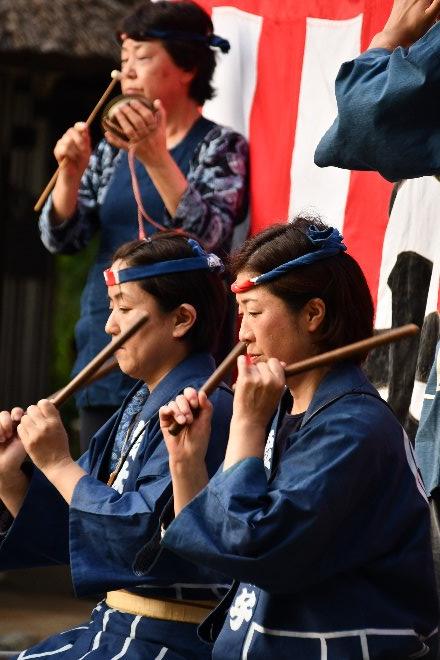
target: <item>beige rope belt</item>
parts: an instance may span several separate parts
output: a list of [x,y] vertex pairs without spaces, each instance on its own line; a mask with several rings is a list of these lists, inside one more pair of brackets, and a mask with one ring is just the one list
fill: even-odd
[[198,624],[202,622],[213,608],[218,604],[214,601],[181,601],[150,598],[139,596],[124,590],[111,591],[107,593],[106,600],[107,605],[112,608],[135,615],[139,615],[156,619]]

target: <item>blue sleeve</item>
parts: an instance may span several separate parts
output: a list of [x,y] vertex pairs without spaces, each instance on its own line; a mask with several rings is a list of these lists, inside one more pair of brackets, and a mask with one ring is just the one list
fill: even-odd
[[83,249],[100,228],[99,211],[112,174],[114,170],[116,157],[118,152],[103,139],[98,145],[91,157],[88,165],[82,177],[78,194],[78,201],[76,211],[73,216],[61,224],[57,225],[53,224],[52,219],[53,207],[52,196],[49,197],[41,212],[39,223],[41,239],[46,248],[52,253],[73,254]]
[[231,243],[234,227],[246,219],[248,204],[248,146],[246,140],[240,135],[226,128],[217,126],[208,133],[197,149],[191,164],[187,178],[189,186],[180,201],[173,219],[173,225],[192,233],[202,239],[206,248],[215,252],[223,249],[228,251]]
[[[146,542],[157,534],[161,512],[171,495],[171,484],[168,467],[168,457],[164,443],[160,443],[154,452],[143,466],[137,477],[135,489],[126,490],[121,493],[92,476],[86,475],[80,479],[74,491],[70,507],[70,562],[73,582],[77,595],[121,588],[129,588],[139,584],[139,575],[134,569],[135,558]],[[147,443],[154,442],[150,436]]]
[[[426,503],[419,494],[404,452],[402,429],[389,411],[379,416],[372,414],[372,406],[361,397],[354,397],[351,411],[358,410],[355,418],[340,406],[332,415],[324,415],[301,432],[301,437],[285,452],[274,479],[268,482],[262,460],[255,458],[245,459],[224,472],[218,472],[208,485],[179,515],[170,526],[162,540],[165,547],[194,562],[198,562],[243,582],[248,582],[273,593],[296,593],[339,573],[362,565],[377,553],[388,553],[402,533],[402,519],[407,526],[414,515],[414,531],[420,521],[420,508],[426,509]],[[402,502],[403,513],[393,518],[397,502]]]
[[440,112],[440,24],[436,24],[418,41],[408,49],[399,47],[392,52],[382,49],[368,50],[352,61],[343,64],[337,77],[335,87],[338,111],[337,119],[321,140],[315,152],[315,162],[319,167],[333,166],[357,170],[376,170],[390,181],[440,173],[440,134],[438,117]]
[[[70,561],[73,581],[77,595],[139,585],[142,572],[141,561],[146,545],[150,557],[160,553],[160,528],[162,513],[173,494],[167,452],[157,418],[152,427],[146,446],[155,446],[156,449],[143,465],[137,479],[136,490],[128,490],[120,493],[88,474],[80,480],[74,492],[70,508]],[[207,459],[208,472],[212,475],[217,469],[224,457],[232,408],[232,395],[218,389],[211,398],[214,407],[213,428]]]
[[439,387],[440,379],[440,341],[437,346],[434,360],[426,387],[421,415],[419,425],[415,439],[415,452],[418,464],[428,493],[432,495],[433,491],[439,487],[440,483],[440,391]]
[[69,564],[68,537],[68,505],[58,492],[37,468],[33,468],[28,491],[22,506],[15,520],[10,516],[8,521],[4,511],[0,516],[8,526],[3,529],[0,535],[0,570],[61,564]]

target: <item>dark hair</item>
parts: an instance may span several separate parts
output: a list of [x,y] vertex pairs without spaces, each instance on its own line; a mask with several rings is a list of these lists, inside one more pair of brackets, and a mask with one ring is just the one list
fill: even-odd
[[[326,311],[319,336],[316,343],[321,351],[330,350],[371,336],[373,332],[374,307],[369,289],[364,275],[358,263],[347,253],[342,252],[334,256],[322,259],[311,264],[295,268],[278,278],[265,284],[269,291],[285,302],[292,311],[297,312],[312,298],[321,298],[325,303]],[[306,233],[309,227],[313,225],[318,229],[327,229],[326,225],[317,217],[296,217],[292,223],[273,225],[246,241],[243,245],[231,258],[231,267],[234,277],[240,272],[247,271],[252,274],[261,274],[271,270],[281,264],[312,251],[312,245]]]
[[[138,282],[141,288],[154,297],[163,312],[169,312],[184,303],[192,305],[197,313],[196,321],[184,338],[190,345],[193,351],[214,350],[221,330],[226,304],[226,290],[219,274],[208,270],[198,270],[196,271],[182,272],[146,278]],[[126,243],[117,249],[113,257],[113,262],[122,258],[130,267],[185,258],[194,256],[194,252],[183,234],[172,232],[164,232],[153,235],[149,240],[136,240]]]
[[[213,24],[208,14],[199,6],[193,2],[161,0],[157,2],[145,0],[134,9],[122,22],[117,35],[125,34],[130,38],[137,41],[153,40],[155,37],[143,36],[146,31],[153,30],[186,32],[206,37],[213,33]],[[207,43],[182,39],[167,38],[159,40],[176,65],[185,71],[195,71],[195,75],[190,84],[188,96],[201,105],[207,100],[213,98],[214,92],[211,82],[216,64],[215,53]]]

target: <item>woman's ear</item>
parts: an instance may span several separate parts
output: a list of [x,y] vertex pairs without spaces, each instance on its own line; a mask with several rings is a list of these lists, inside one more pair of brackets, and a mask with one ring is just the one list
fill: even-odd
[[312,333],[316,332],[320,327],[325,317],[326,311],[326,307],[324,301],[320,298],[311,298],[306,304],[304,309],[306,322],[308,331]]
[[174,322],[173,337],[178,338],[183,338],[194,324],[197,317],[197,313],[195,309],[192,305],[185,303],[178,306],[174,313]]

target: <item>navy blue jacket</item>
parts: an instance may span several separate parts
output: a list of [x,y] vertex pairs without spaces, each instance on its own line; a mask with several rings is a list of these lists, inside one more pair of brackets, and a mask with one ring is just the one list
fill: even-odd
[[[0,570],[23,567],[70,563],[73,582],[77,595],[95,594],[122,588],[141,594],[168,598],[217,599],[221,590],[229,581],[206,567],[199,567],[166,551],[159,552],[161,518],[172,494],[167,452],[159,424],[158,409],[189,385],[200,387],[214,369],[214,361],[208,354],[193,354],[174,368],[151,393],[140,415],[139,425],[146,428],[139,436],[112,487],[107,485],[108,465],[116,431],[123,409],[133,392],[129,396],[120,411],[107,422],[93,438],[90,447],[78,462],[89,474],[81,478],[74,491],[70,508],[41,472],[35,468],[23,506],[9,529],[4,529],[3,541],[0,546]],[[223,460],[229,429],[232,406],[232,393],[224,386],[215,391],[211,398],[214,408],[213,430],[207,456],[208,471],[212,475]],[[142,386],[140,381],[134,390]]]
[[375,170],[391,181],[440,173],[440,24],[436,23],[420,40],[407,49],[399,47],[392,52],[384,49],[370,49],[340,67],[335,86],[338,111],[336,120],[321,140],[315,152],[315,162],[319,167],[332,166],[356,170]]
[[240,658],[314,660],[403,659],[436,645],[437,605],[430,540],[429,510],[424,489],[417,474],[410,443],[391,410],[358,368],[347,363],[332,370],[319,385],[298,432],[291,434],[277,467],[271,474],[271,458],[278,427],[291,403],[289,394],[283,399],[269,435],[264,459],[246,458],[224,472],[219,471],[206,488],[171,522],[162,543],[181,556],[227,574],[237,581],[224,603],[202,624],[201,633],[215,639],[213,659],[232,660]]

